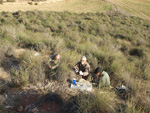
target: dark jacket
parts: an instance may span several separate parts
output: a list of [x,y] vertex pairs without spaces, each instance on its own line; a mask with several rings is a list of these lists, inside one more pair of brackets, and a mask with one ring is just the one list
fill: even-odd
[[86,62],[86,63],[82,65],[81,62],[78,62],[74,67],[74,69],[77,69],[79,71],[77,72],[82,71],[83,72],[83,76],[88,76],[89,74],[90,69],[90,65]]

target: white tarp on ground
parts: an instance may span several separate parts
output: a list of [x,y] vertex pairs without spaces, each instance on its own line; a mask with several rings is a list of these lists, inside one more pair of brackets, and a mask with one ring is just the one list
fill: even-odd
[[90,82],[83,80],[80,81],[75,84],[77,85],[71,84],[71,88],[74,89],[78,89],[82,91],[90,91],[91,93],[92,89],[92,84]]

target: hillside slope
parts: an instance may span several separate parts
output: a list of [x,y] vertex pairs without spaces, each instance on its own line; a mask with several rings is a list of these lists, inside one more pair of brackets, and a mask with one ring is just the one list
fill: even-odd
[[132,15],[137,16],[141,18],[148,19],[150,20],[150,1],[148,0],[107,0],[118,8],[120,9],[118,10],[123,10],[128,13]]
[[[35,2],[23,1],[12,3],[5,3],[2,5],[0,5],[0,11],[8,11],[12,12],[20,10],[21,11],[29,11],[33,10],[44,11],[55,11],[59,12],[66,11],[79,13],[88,12],[103,12],[108,11],[114,9],[125,13],[128,15],[133,15],[142,18],[150,20],[150,1],[148,0],[62,0],[54,2],[53,0],[47,0],[49,1]],[[33,5],[28,5],[31,4]]]
[[[125,109],[124,112],[129,112],[133,113],[138,112],[150,112],[149,102],[150,98],[150,69],[149,71],[150,66],[149,61],[150,63],[150,21],[142,19],[137,17],[129,16],[123,14],[117,11],[112,11],[105,13],[82,13],[82,14],[66,12],[46,12],[30,11],[24,12],[18,11],[20,12],[9,13],[11,12],[4,12],[0,13],[0,64],[1,68],[7,72],[10,72],[10,79],[9,84],[11,84],[11,88],[5,90],[2,86],[1,94],[9,93],[9,89],[10,90],[14,87],[25,86],[29,84],[37,84],[39,83],[44,84],[48,79],[52,79],[49,74],[49,70],[47,66],[48,55],[55,53],[61,53],[61,63],[57,72],[56,71],[55,79],[61,84],[66,83],[69,78],[73,75],[72,68],[75,63],[79,61],[81,56],[84,55],[86,56],[91,67],[91,72],[93,72],[96,67],[100,66],[109,73],[111,80],[111,84],[114,88],[116,86],[120,86],[123,84],[128,87],[130,91],[127,97],[124,105],[129,105],[125,107],[120,106],[116,100],[117,96],[112,90],[101,89],[100,91],[106,92],[108,98],[105,98],[105,102],[109,102],[100,107],[95,105],[94,110],[107,111],[117,112],[121,109]],[[26,49],[26,52],[21,54],[22,55],[17,56],[11,52],[17,48],[22,48]],[[41,55],[33,58],[32,50],[39,52]],[[88,104],[85,104],[82,109],[86,108],[91,111],[93,107],[84,107]],[[48,93],[52,90],[50,86],[50,90],[45,91],[44,94]],[[105,109],[109,103],[110,108]],[[105,97],[105,92],[100,95]],[[9,68],[6,67],[6,64],[9,64]],[[99,100],[103,103],[104,103],[104,100]],[[117,107],[113,107],[115,103]],[[12,104],[17,106],[17,103]],[[112,95],[112,91],[113,93],[113,98]]]

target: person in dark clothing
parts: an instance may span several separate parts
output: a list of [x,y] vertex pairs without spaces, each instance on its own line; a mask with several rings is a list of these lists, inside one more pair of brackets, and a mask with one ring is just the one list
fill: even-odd
[[79,79],[83,78],[83,79],[87,80],[88,78],[90,69],[90,65],[89,65],[85,56],[82,56],[80,61],[74,66],[74,69],[76,74],[79,75]]

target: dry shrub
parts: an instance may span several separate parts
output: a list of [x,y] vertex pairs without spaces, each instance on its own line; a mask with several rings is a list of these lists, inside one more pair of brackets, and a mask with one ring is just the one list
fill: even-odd
[[106,92],[102,93],[98,92],[95,94],[80,94],[74,97],[73,96],[65,106],[64,104],[63,111],[65,113],[71,113],[69,112],[76,113],[115,113],[116,111],[115,106],[116,108],[114,97],[115,99],[115,95],[113,93],[109,92]]
[[33,5],[33,2],[28,2],[29,5]]
[[44,82],[45,78],[45,71],[44,73],[45,69],[45,66],[43,66],[44,61],[43,60],[41,56],[40,57],[40,53],[39,55],[35,55],[35,52],[31,51],[27,51],[21,55],[20,56],[19,58],[21,63],[20,64],[21,67],[26,70],[29,78],[29,82],[31,83],[35,83],[34,84],[38,82],[42,82],[40,83]]
[[96,45],[93,43],[86,41],[87,42],[83,42],[77,45],[77,47],[76,47],[78,52],[82,54],[87,55],[91,53],[92,52],[94,52],[98,49]]
[[100,50],[93,53],[93,57],[96,57],[98,61],[98,66],[101,66],[99,67],[104,68],[102,69],[106,71],[111,75],[112,75],[116,73],[118,75],[116,76],[120,76],[118,74],[118,70],[119,72],[121,71],[121,67],[120,66],[125,63],[124,56],[118,51],[107,51],[99,49]]
[[72,71],[70,70],[73,70],[74,65],[79,61],[81,56],[79,55],[74,51],[68,51],[70,50],[66,51],[62,51],[62,53],[60,53],[61,57],[60,62],[60,64],[58,68],[55,76],[57,77],[55,77],[58,81],[65,82],[66,82],[66,80],[71,78],[75,75],[72,75]]
[[131,100],[134,101],[134,102],[136,106],[136,108],[142,108],[140,109],[146,112],[150,112],[150,97],[145,94],[144,94],[141,92],[135,95],[136,98],[133,97]]
[[34,49],[35,49],[45,54],[49,54],[53,52],[53,53],[56,52],[54,53],[59,53],[63,51],[66,47],[65,48],[65,44],[64,40],[60,37],[53,37],[49,36],[45,38],[40,40],[35,46]]
[[139,60],[137,64],[136,65],[137,69],[136,73],[137,72],[136,76],[138,76],[138,77],[143,79],[146,80],[150,80],[150,74],[149,76],[150,69],[149,71],[150,67],[150,63],[148,58],[144,57],[143,58]]
[[98,61],[96,57],[92,57],[94,56],[91,54],[87,54],[86,57],[87,57],[87,61],[90,65],[90,71],[92,72],[97,68],[99,64],[98,65]]
[[131,104],[132,105],[128,107],[128,110],[131,110],[131,113],[136,113],[133,111],[139,111],[145,113],[146,113],[150,112],[149,106],[150,104],[150,99],[148,95],[150,91],[150,85],[148,81],[144,81],[140,79],[138,79],[131,77],[128,73],[128,78],[126,74],[126,78],[125,81],[127,86],[130,90],[129,95],[130,98],[128,100],[130,104],[129,105]]
[[128,107],[126,112],[135,113],[149,113],[150,111],[150,99],[146,92],[148,91],[146,91],[147,89],[145,91],[145,88],[139,88],[142,90],[139,90],[135,93],[137,94],[132,95],[131,99],[129,100],[128,101]]
[[29,78],[27,70],[21,67],[16,70],[15,68],[12,68],[11,72],[12,78],[11,79],[13,88],[14,87],[20,87],[25,86],[28,82]]
[[38,5],[38,3],[34,3],[34,5]]
[[54,51],[57,53],[61,52],[65,47],[64,40],[62,38],[58,37],[51,37],[49,41],[49,45],[53,50]]
[[13,26],[9,25],[5,26],[1,26],[0,29],[0,37],[2,37],[2,39],[12,41],[16,39],[16,30]]
[[13,56],[14,52],[14,49],[15,47],[11,45],[11,44],[6,41],[1,41],[0,44],[1,45],[0,48],[0,63],[2,63],[6,57],[7,56]]

